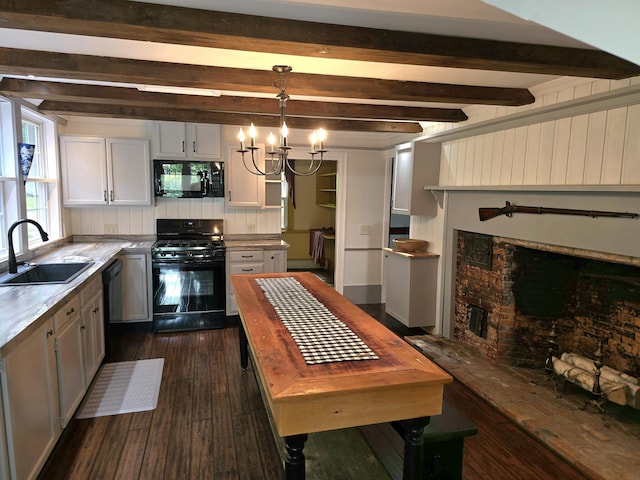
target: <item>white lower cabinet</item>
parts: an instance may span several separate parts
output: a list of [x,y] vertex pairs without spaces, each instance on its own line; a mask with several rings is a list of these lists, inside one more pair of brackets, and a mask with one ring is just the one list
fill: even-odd
[[434,326],[435,322],[438,255],[420,256],[414,256],[398,253],[385,249],[384,268],[384,285],[386,296],[385,311],[408,327],[428,326]]
[[60,414],[61,427],[65,428],[81,401],[86,391],[86,381],[84,365],[83,336],[82,320],[80,308],[79,296],[77,295],[53,316],[56,327],[55,349],[56,355],[58,384],[60,400]]
[[37,477],[63,430],[74,415],[95,375],[104,357],[104,332],[101,275],[96,275],[94,279],[90,279],[79,294],[74,295],[37,329],[13,347],[0,361],[2,408],[0,412],[0,479],[23,480],[33,480]]
[[55,341],[53,318],[50,318],[16,346],[3,358],[1,371],[4,415],[10,476],[11,480],[30,480],[36,478],[47,459],[61,433],[56,361],[54,345]]
[[89,386],[99,367],[105,355],[104,320],[103,295],[101,277],[97,276],[95,280],[91,281],[80,293],[81,299],[82,333],[83,337],[84,357],[84,366],[86,385]]
[[287,257],[287,251],[283,249],[256,249],[247,250],[233,250],[227,249],[227,257],[226,261],[227,275],[227,291],[226,314],[228,316],[238,314],[237,306],[230,278],[232,274],[245,274],[268,273],[282,272],[286,271]]
[[122,274],[123,312],[123,322],[132,322],[151,321],[149,299],[149,287],[150,283],[149,279],[150,271],[150,254],[133,254],[127,253],[120,257],[123,264]]

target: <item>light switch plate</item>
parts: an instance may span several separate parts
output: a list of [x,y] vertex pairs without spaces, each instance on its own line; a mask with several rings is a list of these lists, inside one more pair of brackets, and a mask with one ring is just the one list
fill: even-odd
[[369,235],[370,233],[370,226],[368,225],[360,225],[360,235]]

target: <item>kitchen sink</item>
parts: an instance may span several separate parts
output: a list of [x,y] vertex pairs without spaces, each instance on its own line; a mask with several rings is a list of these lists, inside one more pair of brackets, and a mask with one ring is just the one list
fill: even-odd
[[93,262],[80,262],[78,263],[68,262],[62,263],[51,263],[31,265],[22,271],[15,274],[7,274],[0,278],[0,286],[34,285],[45,284],[61,284],[70,282],[93,264]]

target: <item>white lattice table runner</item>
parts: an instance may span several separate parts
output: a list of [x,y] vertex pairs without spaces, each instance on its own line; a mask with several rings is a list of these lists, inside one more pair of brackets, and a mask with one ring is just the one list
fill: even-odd
[[257,284],[261,287],[266,297],[291,335],[307,364],[311,365],[322,363],[359,360],[374,360],[379,358],[353,331],[312,295],[295,279],[287,277],[256,279]]

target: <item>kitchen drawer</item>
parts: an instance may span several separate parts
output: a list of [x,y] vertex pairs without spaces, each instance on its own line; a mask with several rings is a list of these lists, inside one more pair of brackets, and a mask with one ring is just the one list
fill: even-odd
[[231,263],[238,262],[262,262],[264,259],[264,250],[245,250],[243,251],[229,251],[229,260]]
[[264,273],[264,262],[247,262],[243,263],[231,264],[229,266],[229,271],[231,275],[236,274],[249,274]]
[[62,308],[55,313],[53,317],[54,323],[54,328],[56,332],[60,332],[66,324],[80,314],[80,295],[75,295],[72,299],[67,302]]

